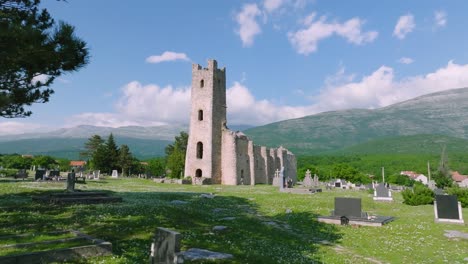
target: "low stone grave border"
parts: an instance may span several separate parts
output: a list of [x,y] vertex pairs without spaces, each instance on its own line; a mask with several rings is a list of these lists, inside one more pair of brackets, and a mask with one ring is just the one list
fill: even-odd
[[104,203],[122,202],[122,197],[113,197],[108,194],[104,192],[84,192],[76,191],[74,192],[67,192],[55,193],[37,196],[33,196],[32,199],[33,201],[49,203],[60,204],[85,203],[86,204]]
[[[14,264],[23,263],[34,264],[55,262],[74,261],[80,260],[91,257],[104,256],[112,255],[112,243],[98,239],[75,230],[68,230],[66,231],[59,231],[47,233],[48,235],[72,233],[76,237],[27,243],[4,245],[0,246],[0,248],[13,247],[24,247],[45,244],[56,244],[74,241],[83,240],[88,241],[90,245],[80,246],[76,247],[55,249],[42,251],[22,253],[4,256],[0,256],[0,263],[5,264]],[[0,239],[19,237],[25,237],[27,234],[20,235],[2,236]]]

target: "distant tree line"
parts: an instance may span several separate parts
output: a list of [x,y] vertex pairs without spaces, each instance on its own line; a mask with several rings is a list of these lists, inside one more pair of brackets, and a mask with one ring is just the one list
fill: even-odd
[[85,150],[79,154],[80,156],[88,161],[87,166],[90,169],[99,170],[103,173],[111,174],[113,170],[118,170],[122,176],[127,176],[133,174],[137,174],[144,173],[144,168],[140,161],[132,155],[128,146],[126,145],[117,146],[112,133],[108,137],[106,141],[98,135],[93,135],[84,145]]
[[40,155],[32,157],[30,156],[24,156],[17,154],[0,154],[0,166],[5,169],[17,169],[15,170],[24,169],[28,170],[33,167],[45,169],[57,169],[62,171],[66,171],[70,168],[69,164],[71,162],[67,159],[54,158],[50,156],[44,155]]
[[462,174],[468,174],[468,153],[452,153],[449,160],[447,153],[443,150],[441,155],[423,154],[380,154],[342,155],[298,156],[298,178],[303,179],[307,168],[311,171],[312,175],[317,174],[322,181],[325,181],[337,178],[359,182],[367,182],[371,174],[373,179],[377,181],[382,181],[382,167],[385,167],[385,180],[390,183],[408,186],[413,186],[414,181],[408,177],[400,174],[401,171],[414,171],[428,176],[427,163],[429,161],[431,165],[431,177],[436,183],[438,187],[449,187],[452,183],[450,171],[458,171]]
[[118,170],[123,175],[138,174],[143,173],[152,176],[166,176],[174,178],[178,178],[182,176],[185,163],[185,154],[187,146],[188,136],[187,132],[181,132],[179,136],[176,136],[173,144],[169,144],[165,149],[166,157],[158,157],[151,159],[142,162],[132,155],[130,148],[126,145],[117,146],[112,132],[105,141],[100,135],[94,135],[88,139],[84,147],[84,151],[80,153],[81,158],[88,161],[88,168],[95,170],[101,170],[101,172],[110,174],[114,169]]

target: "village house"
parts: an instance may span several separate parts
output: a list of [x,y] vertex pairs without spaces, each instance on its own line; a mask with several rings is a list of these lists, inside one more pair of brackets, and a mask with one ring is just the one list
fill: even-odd
[[424,184],[424,185],[428,185],[428,177],[423,174],[412,171],[402,171],[401,170],[400,175],[404,175],[407,176],[412,179],[416,181],[418,181]]
[[457,171],[451,171],[451,176],[453,181],[460,187],[468,187],[468,177],[467,175],[463,175],[461,174]]

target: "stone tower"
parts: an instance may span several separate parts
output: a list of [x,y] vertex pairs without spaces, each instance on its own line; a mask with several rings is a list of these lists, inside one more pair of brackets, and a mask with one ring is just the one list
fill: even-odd
[[222,135],[222,130],[226,123],[226,87],[225,68],[218,69],[216,60],[208,60],[208,68],[203,68],[198,64],[192,64],[191,108],[189,135],[186,156],[185,176],[191,176],[195,182],[202,178],[210,178],[212,183],[221,183]]

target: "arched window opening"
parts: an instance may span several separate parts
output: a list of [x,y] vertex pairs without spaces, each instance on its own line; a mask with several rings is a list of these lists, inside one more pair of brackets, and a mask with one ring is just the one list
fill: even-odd
[[201,121],[203,120],[203,110],[199,110],[198,113],[198,120]]
[[203,78],[200,82],[200,88],[203,88],[204,86],[204,82]]
[[197,169],[195,175],[197,178],[203,177],[202,176],[202,170],[201,169]]
[[203,157],[203,144],[202,142],[198,142],[197,145],[197,157],[198,159],[202,159]]

